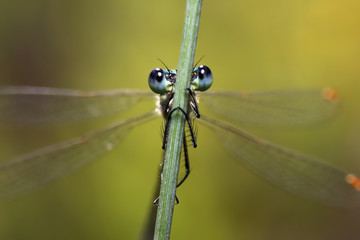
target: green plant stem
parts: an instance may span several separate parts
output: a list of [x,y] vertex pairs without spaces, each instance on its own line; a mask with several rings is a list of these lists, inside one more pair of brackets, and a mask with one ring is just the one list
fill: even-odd
[[[175,201],[175,197],[177,180],[182,147],[185,125],[185,121],[183,113],[180,111],[175,111],[172,116],[170,126],[167,145],[166,148],[159,202],[155,230],[154,239],[161,240],[170,238],[171,225]],[[173,107],[180,107],[186,111],[188,107],[188,91],[186,90],[190,85],[190,81],[192,77],[192,70],[194,61],[199,24],[202,0],[188,0],[186,7],[185,20],[182,38],[175,91]]]

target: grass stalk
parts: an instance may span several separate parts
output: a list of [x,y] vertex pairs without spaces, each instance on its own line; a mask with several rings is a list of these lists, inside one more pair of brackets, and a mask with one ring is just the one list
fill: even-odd
[[[185,127],[185,121],[183,113],[180,111],[175,111],[172,116],[170,126],[165,156],[163,171],[163,176],[160,191],[160,196],[154,235],[154,239],[159,240],[169,239],[170,237],[172,219],[175,201],[175,197],[177,180]],[[199,24],[202,0],[187,0],[184,26],[181,45],[178,68],[173,107],[180,107],[185,110],[188,108],[188,91],[185,89],[190,86],[190,82],[192,75],[196,46]]]

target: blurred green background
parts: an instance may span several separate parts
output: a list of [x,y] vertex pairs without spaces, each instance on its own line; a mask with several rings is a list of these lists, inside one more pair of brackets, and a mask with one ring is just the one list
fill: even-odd
[[[240,1],[204,1],[198,38],[197,59],[205,55],[201,63],[211,66],[214,76],[213,89],[248,91],[288,88],[311,88],[332,86],[338,90],[342,98],[341,108],[335,120],[305,128],[281,130],[251,129],[256,135],[316,157],[351,172],[360,173],[360,125],[359,92],[360,29],[359,0],[337,1],[333,0],[303,1],[253,1]],[[170,68],[176,68],[184,19],[185,1],[124,1],[120,0],[90,1],[49,1],[41,0],[19,1],[1,0],[0,5],[0,85],[30,85],[80,89],[85,90],[127,88],[148,89],[147,78],[151,69],[162,65],[156,58],[161,58]],[[151,205],[161,155],[160,120],[154,120],[133,130],[121,145],[104,157],[74,174],[45,187],[14,199],[0,202],[0,239],[18,240],[27,239],[139,239]],[[223,150],[209,130],[199,125],[198,149],[190,151],[192,174],[177,193],[181,203],[175,207],[171,239],[356,239],[360,237],[359,223],[360,211],[332,208],[294,196],[274,186],[243,168]],[[106,120],[85,124],[52,128],[20,128],[13,126],[0,126],[1,161],[34,149],[79,135],[107,124]],[[142,106],[135,110],[144,112],[152,106]]]

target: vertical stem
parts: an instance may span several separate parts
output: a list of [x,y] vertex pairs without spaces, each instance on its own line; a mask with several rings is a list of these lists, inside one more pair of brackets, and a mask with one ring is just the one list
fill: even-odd
[[[160,196],[155,229],[154,239],[169,239],[170,237],[171,226],[175,200],[176,187],[183,140],[185,121],[183,113],[180,111],[175,111],[172,116],[170,126],[168,140],[166,148],[162,180],[160,191]],[[192,70],[194,61],[199,24],[202,0],[188,0],[186,7],[185,20],[182,38],[179,61],[177,75],[176,86],[173,104],[173,107],[180,107],[186,111],[188,107],[188,91],[186,90],[190,85],[190,81],[192,77]]]

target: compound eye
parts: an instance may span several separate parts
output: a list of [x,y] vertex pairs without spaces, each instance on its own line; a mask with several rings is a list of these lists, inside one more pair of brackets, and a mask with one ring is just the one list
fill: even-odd
[[205,91],[211,87],[213,80],[212,72],[211,72],[210,68],[204,65],[200,65],[200,66],[194,69],[195,77],[192,81],[192,89],[194,90],[201,91]]
[[171,91],[172,89],[173,84],[166,78],[166,75],[163,69],[157,68],[151,71],[148,78],[148,82],[149,86],[153,92],[159,94],[163,94]]

